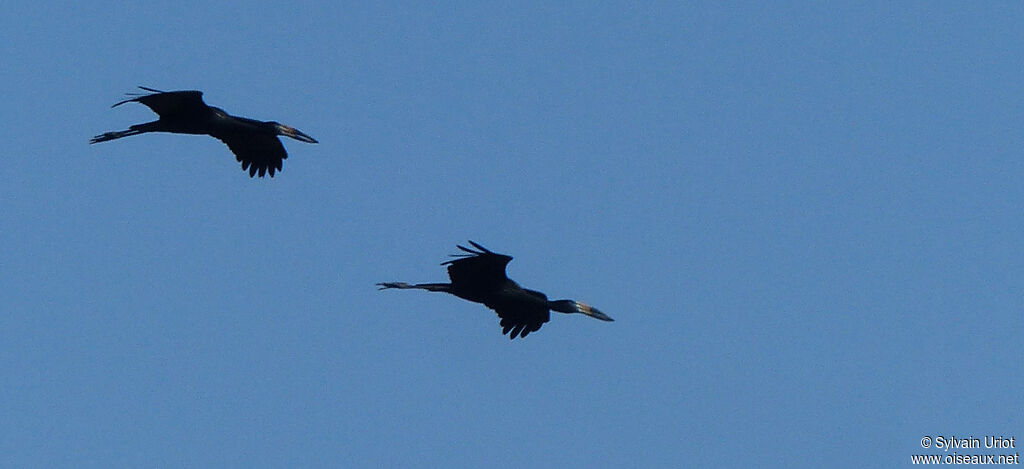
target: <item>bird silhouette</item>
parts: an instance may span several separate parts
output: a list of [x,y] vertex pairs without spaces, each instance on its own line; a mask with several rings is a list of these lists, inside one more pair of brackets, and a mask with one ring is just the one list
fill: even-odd
[[523,288],[507,277],[505,270],[512,257],[507,255],[495,253],[474,242],[468,241],[476,250],[460,245],[456,246],[466,254],[451,255],[458,258],[445,262],[451,283],[433,283],[411,284],[403,282],[390,282],[378,283],[379,289],[421,289],[429,291],[448,293],[469,301],[483,304],[496,312],[500,319],[503,334],[508,334],[510,339],[523,338],[538,329],[550,319],[549,310],[564,313],[579,313],[605,321],[614,321],[611,317],[584,303],[567,299],[550,301],[544,293]]
[[167,92],[140,86],[151,94],[129,94],[130,98],[116,103],[112,107],[131,102],[138,102],[148,107],[159,116],[159,120],[130,126],[128,130],[109,132],[93,137],[89,143],[93,144],[149,132],[161,132],[208,135],[223,141],[234,154],[244,170],[248,170],[250,177],[269,175],[273,177],[276,171],[280,171],[287,154],[278,136],[283,135],[308,143],[319,143],[315,139],[292,127],[272,121],[268,122],[233,116],[216,107],[208,106],[202,99],[203,92],[194,90]]

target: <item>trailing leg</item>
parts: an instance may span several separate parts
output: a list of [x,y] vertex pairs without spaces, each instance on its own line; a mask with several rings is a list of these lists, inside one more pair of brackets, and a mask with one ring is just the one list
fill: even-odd
[[93,137],[90,141],[91,144],[103,142],[120,138],[148,132],[159,131],[158,125],[159,121],[155,121],[148,123],[133,125],[127,130],[109,132]]
[[376,284],[378,285],[380,290],[393,288],[398,289],[422,289],[430,291],[451,293],[451,284],[443,283],[410,284],[403,282],[385,282]]

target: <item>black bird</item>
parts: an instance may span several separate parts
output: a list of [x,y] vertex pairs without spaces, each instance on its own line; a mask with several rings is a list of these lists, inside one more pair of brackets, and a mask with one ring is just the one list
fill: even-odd
[[282,160],[287,158],[287,154],[277,135],[283,135],[308,143],[319,143],[315,139],[292,127],[275,122],[267,122],[229,115],[220,108],[212,107],[204,103],[201,91],[177,91],[167,92],[140,86],[140,88],[152,94],[130,94],[131,98],[115,103],[112,108],[128,102],[138,102],[146,106],[160,116],[156,121],[131,126],[128,130],[103,133],[90,139],[92,144],[149,132],[162,132],[209,135],[223,141],[235,155],[244,170],[248,170],[251,178],[257,174],[262,178],[267,172],[271,177],[282,168]]
[[549,320],[549,310],[565,313],[581,313],[600,320],[613,321],[610,317],[595,308],[580,302],[566,299],[551,301],[543,293],[523,288],[506,276],[505,268],[513,257],[495,253],[474,242],[468,241],[477,251],[460,245],[456,246],[467,254],[451,255],[459,259],[446,261],[440,265],[446,265],[451,283],[410,284],[402,282],[377,283],[381,290],[393,288],[404,289],[419,289],[448,293],[469,301],[481,303],[494,310],[499,315],[503,334],[509,334],[510,338],[525,337],[530,333],[536,331]]

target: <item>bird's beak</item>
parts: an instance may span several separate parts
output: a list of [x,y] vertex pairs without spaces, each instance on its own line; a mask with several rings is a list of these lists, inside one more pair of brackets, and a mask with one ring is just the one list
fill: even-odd
[[597,309],[584,303],[576,302],[577,310],[581,313],[600,320],[607,321],[614,321],[613,319]]
[[292,138],[298,140],[308,143],[312,143],[316,144],[318,141],[304,133],[292,127],[282,125],[281,127],[282,135],[284,135]]

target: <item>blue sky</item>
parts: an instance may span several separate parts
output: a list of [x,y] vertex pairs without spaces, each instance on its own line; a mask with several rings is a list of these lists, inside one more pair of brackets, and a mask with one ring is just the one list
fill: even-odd
[[[5,88],[0,227],[0,466],[18,467],[906,467],[925,436],[1023,436],[1023,177],[1024,7],[1014,3],[888,2],[812,3],[503,3],[421,4],[238,2],[9,4],[0,20],[0,72]],[[272,180],[249,179],[223,144],[209,137],[151,134],[88,146],[90,136],[153,119],[148,109],[135,104],[109,108],[136,86],[204,90],[206,101],[231,113],[293,125],[322,142],[315,146],[287,139],[283,172]],[[468,238],[513,257],[508,274],[524,286],[593,304],[617,320],[613,324],[561,313],[525,340],[508,341],[488,309],[434,292],[375,290],[376,281],[444,282],[443,260]]]

